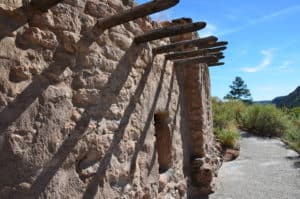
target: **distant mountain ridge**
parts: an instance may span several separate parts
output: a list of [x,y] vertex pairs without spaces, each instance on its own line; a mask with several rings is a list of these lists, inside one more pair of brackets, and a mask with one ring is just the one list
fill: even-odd
[[282,96],[274,98],[272,101],[276,106],[281,107],[286,107],[291,108],[300,106],[300,86],[298,86],[295,90],[286,96]]

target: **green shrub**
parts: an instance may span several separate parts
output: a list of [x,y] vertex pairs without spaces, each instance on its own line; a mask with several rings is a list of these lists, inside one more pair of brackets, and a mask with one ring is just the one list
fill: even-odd
[[236,144],[240,136],[237,129],[242,129],[259,136],[266,136],[270,137],[273,136],[282,137],[291,147],[300,151],[300,107],[289,109],[287,108],[279,109],[272,105],[262,105],[258,104],[250,105],[246,105],[239,100],[223,102],[217,98],[213,98],[212,102],[213,106],[213,112],[214,132],[216,136],[225,147],[234,147]]
[[231,148],[235,148],[233,147],[237,144],[239,137],[240,139],[240,135],[238,131],[238,125],[237,120],[239,120],[242,114],[245,110],[246,106],[243,102],[235,100],[235,101],[222,102],[222,101],[216,98],[213,98],[212,102],[213,106],[213,115],[214,129],[214,133],[219,141],[221,142],[224,147]]
[[283,112],[272,105],[253,105],[248,107],[246,111],[242,116],[240,123],[240,126],[244,129],[245,129],[254,134],[261,136],[282,136],[284,132],[288,129],[289,124],[288,126],[289,121],[288,118]]
[[291,108],[291,112],[296,118],[300,118],[300,107],[296,107],[292,109]]
[[300,118],[297,116],[293,115],[289,115],[289,121],[288,128],[284,134],[283,138],[292,148],[297,150],[300,151]]
[[213,117],[214,127],[218,129],[223,129],[227,127],[230,122],[230,124],[234,123],[237,127],[238,125],[238,121],[240,120],[241,116],[246,109],[246,105],[241,101],[236,100],[225,102],[223,102],[217,98],[213,98],[212,102],[213,106]]
[[229,128],[222,129],[217,131],[216,135],[217,139],[221,142],[224,147],[229,148],[235,148],[236,144],[237,145],[239,138],[240,140],[240,135],[237,129],[236,128],[228,127]]

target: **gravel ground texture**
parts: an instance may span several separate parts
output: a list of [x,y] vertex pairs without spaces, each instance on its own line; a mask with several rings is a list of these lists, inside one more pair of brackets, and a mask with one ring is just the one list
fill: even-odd
[[210,199],[300,199],[300,161],[299,154],[292,150],[288,149],[284,143],[277,139],[265,139],[252,136],[246,133],[242,133],[241,147],[240,156],[235,161],[224,163],[219,173],[216,192],[208,197]]

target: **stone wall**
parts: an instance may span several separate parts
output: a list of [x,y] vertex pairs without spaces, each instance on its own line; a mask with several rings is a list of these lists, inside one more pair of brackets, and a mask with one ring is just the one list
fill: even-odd
[[[184,68],[175,66],[162,55],[153,55],[151,48],[169,43],[168,39],[137,45],[133,41],[134,37],[159,26],[148,18],[139,19],[107,30],[96,39],[89,34],[97,19],[117,13],[134,6],[132,0],[65,0],[45,12],[35,11],[30,13],[27,7],[21,7],[23,0],[0,0],[0,177],[0,198],[58,198],[85,198],[190,198],[199,193],[210,192],[217,164],[211,128],[210,91],[208,68],[204,65]],[[164,142],[156,140],[161,138]]]

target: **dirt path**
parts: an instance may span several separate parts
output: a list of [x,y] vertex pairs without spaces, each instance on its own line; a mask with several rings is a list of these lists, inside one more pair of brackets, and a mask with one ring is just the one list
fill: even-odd
[[240,157],[236,160],[232,162],[224,163],[219,173],[219,176],[217,184],[217,191],[213,194],[209,196],[209,199],[300,199],[300,159],[298,154],[292,150],[287,149],[281,141],[274,139],[263,139],[255,137],[252,137],[245,133],[243,133],[243,137],[241,143],[241,150]]

